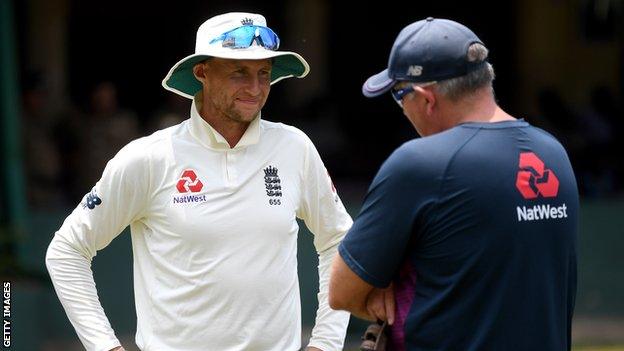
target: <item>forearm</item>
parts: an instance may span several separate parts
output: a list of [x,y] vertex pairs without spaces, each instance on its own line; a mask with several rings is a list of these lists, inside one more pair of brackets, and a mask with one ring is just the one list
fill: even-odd
[[120,345],[103,310],[98,298],[91,268],[91,260],[80,253],[61,236],[57,234],[51,242],[46,255],[46,265],[58,296],[64,308],[82,343],[87,350],[108,351]]
[[349,313],[342,311],[337,311],[330,309],[328,301],[328,289],[331,263],[337,252],[337,245],[324,251],[319,254],[319,280],[318,307],[315,324],[310,341],[309,346],[318,348],[324,351],[338,350],[342,350],[349,320]]
[[360,319],[365,320],[372,321],[376,321],[376,318],[371,315],[368,311],[365,303],[359,303],[351,305],[344,309],[349,312],[354,316]]
[[363,298],[359,298],[352,296],[353,298],[345,299],[343,304],[333,307],[339,310],[348,311],[352,315],[356,317],[365,320],[374,321],[377,319],[372,315],[370,314],[367,308],[366,304],[368,296]]
[[342,256],[343,254],[348,256],[348,252],[342,251],[333,259],[330,286],[330,294],[329,299],[332,309],[350,311],[356,317],[367,320],[376,320],[375,316],[370,310],[368,302],[372,294],[379,290],[359,277],[346,263]]

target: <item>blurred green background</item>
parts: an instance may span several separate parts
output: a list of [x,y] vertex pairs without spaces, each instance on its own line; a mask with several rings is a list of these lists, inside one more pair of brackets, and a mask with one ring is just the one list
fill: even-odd
[[[353,6],[327,0],[231,1],[186,1],[160,6],[117,0],[102,2],[71,0],[0,0],[0,157],[0,279],[12,282],[12,350],[78,350],[82,348],[53,290],[44,265],[45,249],[63,220],[97,180],[105,162],[127,141],[184,119],[189,102],[163,90],[159,83],[172,64],[193,51],[196,26],[211,15],[238,10],[263,13],[282,38],[282,48],[301,52],[313,68],[306,80],[286,80],[274,86],[262,117],[298,126],[313,139],[351,215],[356,216],[367,186],[382,161],[400,144],[416,136],[391,99],[364,99],[359,91],[363,80],[386,65],[388,52],[398,31],[408,23],[430,16],[454,18],[474,29],[489,48],[498,78],[494,84],[500,104],[513,115],[522,117],[556,135],[569,151],[582,194],[578,292],[573,334],[574,350],[624,350],[624,156],[623,108],[624,80],[624,6],[622,0],[528,0],[467,2],[447,1]],[[128,350],[132,350],[136,319],[132,287],[132,255],[129,234],[125,232],[98,254],[93,263],[100,298],[111,323]],[[310,233],[300,224],[298,256],[305,343],[316,310],[317,260]],[[345,349],[355,351],[366,323],[352,319]]]

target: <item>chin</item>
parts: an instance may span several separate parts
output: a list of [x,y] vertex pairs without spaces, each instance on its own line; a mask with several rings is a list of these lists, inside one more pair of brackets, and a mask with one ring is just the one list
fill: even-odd
[[241,111],[241,116],[242,116],[247,120],[251,121],[259,115],[260,111],[259,109],[257,109],[250,111],[252,110]]
[[242,122],[250,122],[254,120],[259,114],[259,111],[257,111],[252,113],[246,112],[248,113],[242,112],[244,113],[238,113],[237,119]]

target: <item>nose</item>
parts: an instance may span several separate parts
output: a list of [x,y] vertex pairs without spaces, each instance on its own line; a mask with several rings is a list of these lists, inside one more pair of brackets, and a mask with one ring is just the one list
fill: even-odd
[[248,93],[252,95],[256,95],[260,93],[264,83],[263,79],[257,75],[250,75],[246,83],[245,87]]
[[260,92],[260,83],[257,77],[251,77],[247,85],[247,89],[250,93],[254,95]]

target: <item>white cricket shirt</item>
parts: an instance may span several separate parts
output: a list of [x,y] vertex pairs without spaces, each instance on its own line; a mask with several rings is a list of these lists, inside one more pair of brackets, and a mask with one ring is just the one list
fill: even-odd
[[337,195],[319,155],[310,139],[297,128],[255,118],[235,148],[230,148],[225,139],[200,117],[194,100],[191,109],[191,118],[180,124],[134,141],[126,146],[108,163],[100,180],[58,230],[48,250],[46,262],[57,293],[82,342],[88,350],[109,350],[119,344],[99,302],[90,265],[96,251],[105,248],[127,225],[131,227],[134,267],[134,284],[137,319],[136,343],[143,350],[219,350],[298,350],[301,345],[301,318],[297,264],[297,217],[302,218],[315,237],[314,243],[319,255],[320,292],[316,323],[309,345],[328,351],[342,349],[349,313],[330,310],[327,301],[329,267],[337,246],[353,222]]

